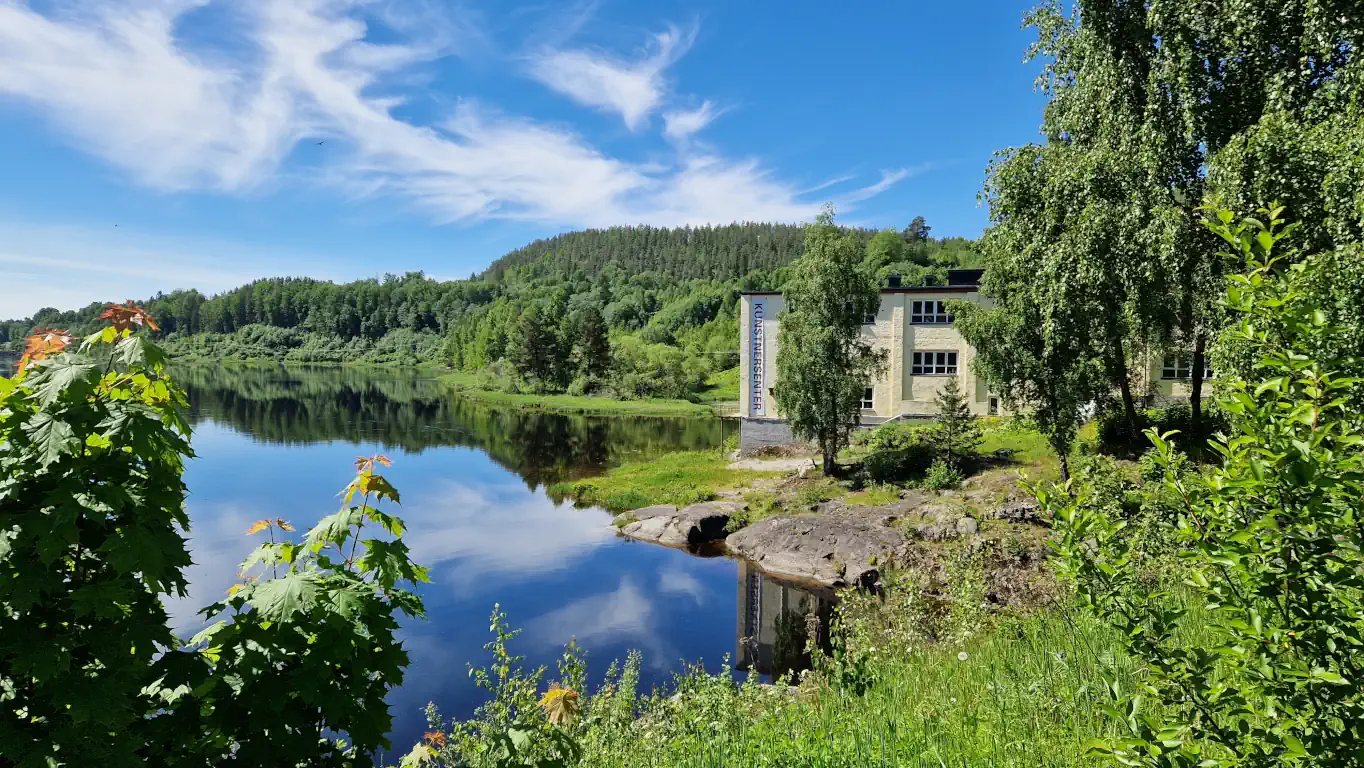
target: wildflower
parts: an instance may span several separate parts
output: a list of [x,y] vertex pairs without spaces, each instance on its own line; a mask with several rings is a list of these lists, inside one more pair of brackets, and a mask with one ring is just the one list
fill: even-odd
[[967,652],[961,651],[958,655],[958,660],[964,662],[968,660],[969,656]]

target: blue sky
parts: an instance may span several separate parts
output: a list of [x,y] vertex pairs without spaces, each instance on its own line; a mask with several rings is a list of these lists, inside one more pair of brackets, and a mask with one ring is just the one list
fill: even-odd
[[676,225],[752,220],[802,221],[833,200],[844,223],[902,228],[915,215],[925,216],[936,235],[978,236],[987,220],[976,199],[991,152],[1036,139],[1043,99],[1031,87],[1038,67],[1021,61],[1032,34],[1018,28],[1028,3],[742,2],[453,3],[434,0],[0,0],[0,317],[26,316],[42,306],[73,307],[191,286],[213,293],[262,276],[303,275],[342,280],[417,269],[441,278],[464,277],[529,240],[567,230],[633,223]]

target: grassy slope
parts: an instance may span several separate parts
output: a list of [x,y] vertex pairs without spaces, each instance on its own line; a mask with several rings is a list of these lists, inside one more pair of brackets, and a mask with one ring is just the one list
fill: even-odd
[[773,473],[728,469],[729,459],[723,452],[713,450],[667,454],[654,460],[625,464],[610,470],[602,476],[569,483],[561,483],[550,488],[550,494],[571,498],[579,503],[600,506],[618,512],[655,504],[670,504],[683,505],[714,498],[718,489],[744,487],[756,479],[769,476]]

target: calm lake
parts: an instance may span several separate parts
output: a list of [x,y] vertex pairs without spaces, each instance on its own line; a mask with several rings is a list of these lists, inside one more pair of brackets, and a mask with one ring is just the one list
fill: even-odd
[[395,717],[394,750],[402,754],[427,727],[420,710],[432,700],[448,715],[467,717],[484,698],[467,676],[467,664],[487,664],[488,616],[497,603],[522,633],[512,645],[528,667],[550,666],[573,637],[586,649],[594,686],[610,662],[637,648],[643,655],[643,687],[666,684],[687,660],[717,670],[726,656],[769,672],[799,639],[772,637],[778,627],[798,625],[786,614],[818,599],[799,589],[769,581],[731,558],[705,557],[619,538],[606,511],[556,503],[545,494],[547,484],[601,472],[612,465],[666,451],[719,446],[736,425],[716,419],[603,418],[496,410],[455,398],[430,376],[416,373],[322,369],[187,367],[175,372],[189,391],[196,457],[188,465],[192,596],[171,606],[173,624],[185,636],[202,626],[196,612],[235,583],[236,567],[257,542],[242,534],[255,519],[280,517],[305,530],[336,508],[338,491],[349,481],[355,456],[382,452],[394,460],[385,474],[400,491],[413,559],[431,569],[432,583],[422,587],[428,619],[405,622],[404,641],[411,657],[406,684],[389,697]]

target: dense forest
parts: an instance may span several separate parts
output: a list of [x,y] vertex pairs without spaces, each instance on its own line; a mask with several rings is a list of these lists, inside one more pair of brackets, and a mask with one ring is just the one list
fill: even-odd
[[[302,363],[436,364],[481,375],[485,386],[521,391],[588,393],[605,389],[620,397],[684,397],[701,389],[708,375],[737,365],[737,298],[742,289],[779,289],[803,246],[804,226],[748,223],[722,226],[670,228],[630,226],[570,233],[536,241],[502,257],[468,280],[436,281],[418,272],[342,284],[297,277],[263,279],[211,297],[191,289],[156,295],[143,303],[159,324],[163,343],[174,356],[203,359],[271,359]],[[853,229],[867,250],[866,266],[881,278],[898,273],[907,285],[943,283],[947,267],[977,264],[970,240],[933,237],[921,216],[900,231]],[[41,310],[32,317],[0,323],[0,345],[14,346],[35,327],[58,327],[84,334],[96,328],[103,302],[74,311]]]

